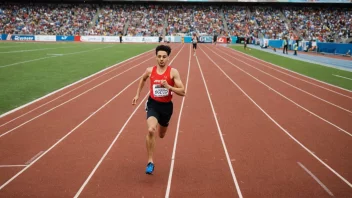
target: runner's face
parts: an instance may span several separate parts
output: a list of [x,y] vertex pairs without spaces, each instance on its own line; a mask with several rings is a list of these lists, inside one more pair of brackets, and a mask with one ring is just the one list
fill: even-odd
[[156,55],[157,62],[160,67],[165,67],[163,66],[167,65],[167,63],[169,59],[168,54],[167,56],[167,52],[163,51],[158,51],[157,56]]

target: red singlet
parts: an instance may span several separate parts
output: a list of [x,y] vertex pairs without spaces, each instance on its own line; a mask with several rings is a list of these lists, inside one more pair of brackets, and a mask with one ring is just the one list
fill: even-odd
[[157,66],[154,66],[151,73],[150,78],[150,97],[155,100],[159,102],[170,102],[172,98],[172,91],[169,90],[161,85],[161,80],[166,80],[167,82],[170,86],[174,86],[174,82],[171,78],[171,68],[169,65],[166,70],[162,75],[161,73],[161,75],[157,73]]

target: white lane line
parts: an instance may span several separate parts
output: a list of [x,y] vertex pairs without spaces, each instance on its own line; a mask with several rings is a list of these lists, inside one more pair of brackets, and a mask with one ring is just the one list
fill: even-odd
[[232,58],[236,59],[236,60],[241,62],[265,74],[282,82],[283,83],[296,89],[313,97],[324,102],[336,107],[347,112],[352,113],[352,111],[351,111],[333,103],[319,97],[315,95],[293,85],[279,78],[268,73],[263,71],[263,70],[257,68],[252,65],[245,62],[241,60],[236,58],[225,52],[221,52],[231,57]]
[[343,181],[350,187],[352,188],[352,184],[338,173],[333,169],[317,156],[294,137],[284,128],[279,124],[265,111],[250,97],[247,93],[224,72],[208,55],[200,48],[203,53],[206,54],[206,55],[222,72],[239,90],[256,106],[275,124],[276,125],[292,139],[310,154],[327,168]]
[[50,48],[33,49],[29,50],[24,50],[12,51],[0,52],[0,54],[14,53],[25,52],[39,51],[53,49],[58,49],[67,48],[80,47],[78,46],[66,46],[66,47]]
[[[102,75],[101,75],[96,78],[94,78],[71,90],[49,101],[29,111],[4,123],[0,125],[0,127],[2,127],[24,116],[46,105],[68,94],[96,80],[110,73],[123,66],[124,62],[120,62],[122,63],[116,64],[115,65],[108,67],[110,68],[121,65],[119,66],[121,67],[117,67],[107,72]],[[134,60],[133,60],[128,63],[131,63],[135,61],[140,59],[140,57],[139,57]],[[150,58],[145,61],[152,59]]]
[[147,98],[149,94],[148,92],[146,95],[140,103],[135,109],[130,116],[126,121],[108,148],[94,168],[88,177],[77,192],[74,198],[77,198],[81,193],[84,189],[86,185],[87,185],[91,178],[99,167],[100,165],[103,161],[119,137],[121,133],[122,133],[124,129],[141,105],[145,103],[144,102]]
[[[178,119],[176,131],[174,143],[172,156],[171,160],[171,164],[170,168],[168,181],[167,186],[166,193],[165,197],[168,198],[170,193],[172,178],[174,166],[175,157],[177,144],[178,137],[180,124],[185,98],[184,96],[182,99],[181,107]],[[191,62],[191,46],[190,44],[189,51],[190,49],[189,58],[188,69],[186,81],[185,90],[186,94],[187,94],[189,78]]]
[[147,61],[149,61],[149,59],[148,59],[144,61],[116,75],[104,81],[93,87],[78,95],[50,109],[33,118],[32,118],[21,124],[11,129],[0,135],[0,138],[9,133],[15,130],[32,121],[52,111],[61,106],[62,106],[67,103],[79,97],[96,88],[117,77],[130,70],[138,66]]
[[299,162],[297,162],[299,165],[300,166],[316,181],[330,196],[334,196],[332,192],[319,180],[316,176],[307,169],[304,165]]
[[38,153],[25,163],[27,165],[31,163],[32,162],[41,155],[44,151],[41,151]]
[[[330,84],[326,82],[310,77],[299,73],[282,67],[272,63],[262,60],[251,55],[249,55],[231,48],[230,48],[234,53],[235,54],[239,53],[243,55],[242,58],[245,58],[253,61],[263,65],[269,68],[280,72],[287,75],[301,80],[308,83],[319,87],[330,91],[344,96],[347,96],[343,94],[332,90],[319,85],[313,83],[296,77],[290,75],[286,73],[268,66],[267,66],[260,62],[261,61],[271,65],[278,68],[301,76],[318,82],[334,87],[351,93],[352,91],[341,87],[335,86],[337,85]],[[259,62],[251,59],[252,58],[260,61]],[[248,57],[252,57],[250,58]],[[236,52],[238,53],[235,53]]]
[[122,93],[133,84],[139,80],[141,78],[138,78],[128,85],[126,87],[113,97],[107,102],[94,112],[91,114],[84,120],[73,129],[64,136],[48,149],[44,152],[38,157],[29,164],[23,169],[7,181],[2,185],[0,186],[0,190],[4,188],[6,186],[12,181],[20,175],[34,164],[45,155],[55,147],[77,129],[86,122],[97,113],[112,101]]
[[0,165],[0,168],[4,168],[15,167],[25,167],[28,165]]
[[[149,94],[149,90],[148,92],[144,98],[142,103],[142,100],[140,103],[135,109],[130,116],[126,121],[114,139],[106,151],[101,158],[92,171],[75,195],[74,198],[77,198],[81,193],[90,180],[105,158],[110,151],[112,147],[115,143],[126,126],[135,113],[141,105],[142,104],[144,104],[144,102]],[[182,50],[184,46],[183,44],[182,47],[178,53],[176,55],[171,61],[169,64],[170,66]],[[140,78],[136,79],[139,80],[139,79]],[[1,187],[0,189],[1,191]]]
[[348,78],[346,77],[333,74],[332,75],[334,76],[347,79],[350,80],[352,80],[351,78]]
[[89,50],[82,51],[70,53],[63,54],[62,56],[52,56],[46,57],[35,59],[30,60],[26,61],[19,62],[7,65],[0,66],[0,68],[4,68],[7,67],[21,64],[25,63],[32,62],[45,59],[57,57],[61,57],[66,55],[70,55],[83,53],[87,52],[94,51],[102,49],[114,47],[112,46],[106,46],[108,47],[98,48],[97,48]]
[[287,97],[271,87],[261,81],[252,75],[242,69],[236,65],[234,64],[230,61],[216,53],[211,50],[212,52],[220,57],[224,60],[226,61],[243,72],[250,76],[262,84],[267,87],[271,90],[275,92],[284,98],[291,102],[297,106],[310,113],[318,118],[331,125],[343,132],[352,137],[352,134],[349,132],[336,125],[325,119],[314,113],[300,105]]
[[231,160],[229,156],[225,142],[223,136],[223,134],[220,127],[215,111],[208,89],[207,84],[205,79],[197,56],[196,57],[197,62],[203,81],[203,82],[205,86],[208,97],[212,110],[214,118],[215,119],[218,130],[219,135],[221,139],[222,144],[225,152],[226,157],[230,170],[232,177],[236,187],[237,192],[239,196],[239,198],[241,198],[243,197],[240,189],[238,181],[237,181],[235,173],[232,165]]

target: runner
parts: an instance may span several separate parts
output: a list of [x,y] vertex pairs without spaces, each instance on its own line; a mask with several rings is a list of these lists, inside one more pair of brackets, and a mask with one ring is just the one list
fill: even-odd
[[165,136],[173,111],[173,105],[172,100],[173,92],[180,96],[185,96],[185,89],[178,70],[167,65],[171,51],[170,46],[160,45],[156,49],[156,55],[157,65],[152,67],[148,67],[145,72],[141,77],[136,95],[132,101],[132,105],[136,104],[146,80],[150,77],[150,90],[149,97],[146,103],[148,133],[146,137],[146,143],[148,158],[148,162],[146,170],[146,174],[152,174],[154,170],[153,153],[155,149],[156,133],[158,133],[161,139]]
[[214,33],[213,40],[213,44],[216,45],[217,43],[217,37],[219,37],[215,34]]
[[198,37],[197,38],[196,33],[193,33],[192,39],[193,47],[194,56],[196,56],[196,51],[197,47]]

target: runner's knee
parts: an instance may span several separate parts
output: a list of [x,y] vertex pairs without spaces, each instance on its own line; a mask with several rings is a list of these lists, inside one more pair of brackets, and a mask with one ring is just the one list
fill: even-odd
[[156,131],[156,127],[152,127],[154,126],[150,127],[149,126],[148,131],[150,136],[153,136]]

